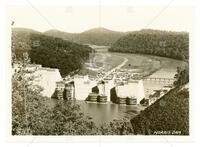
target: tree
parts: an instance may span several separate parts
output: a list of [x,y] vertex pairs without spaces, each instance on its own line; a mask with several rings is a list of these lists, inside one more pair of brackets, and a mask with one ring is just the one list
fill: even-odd
[[100,127],[100,128],[102,135],[133,135],[134,133],[130,120],[123,118],[125,119],[119,120],[115,120],[109,123],[110,124],[105,124]]
[[[48,98],[40,96],[41,88],[37,86],[33,86],[30,80],[34,80],[34,77],[30,76],[31,77],[27,76],[26,69],[27,66],[30,61],[26,54],[23,59],[23,62],[18,62],[18,70],[13,74],[12,79],[12,134],[15,135],[87,135],[98,134],[99,130],[92,121],[81,113],[79,105],[71,101],[59,101],[53,106],[49,105],[51,100]],[[15,60],[13,60],[13,69],[16,65]]]
[[39,86],[33,86],[31,81],[34,80],[34,76],[26,77],[27,72],[26,67],[30,61],[26,53],[23,58],[23,62],[15,60],[15,56],[13,56],[12,64],[14,69],[17,63],[18,70],[13,74],[12,79],[12,134],[15,135],[127,135],[134,134],[129,120],[114,121],[108,124],[98,127],[95,124],[91,119],[83,114],[80,110],[80,106],[74,101],[69,101],[61,100],[57,101],[54,105],[49,105],[51,99],[41,96],[40,94],[42,90]]
[[65,76],[71,72],[77,70],[81,69],[84,62],[89,58],[89,53],[93,50],[88,46],[79,44],[58,38],[44,35],[42,33],[31,31],[14,31],[13,29],[12,36],[12,51],[15,55],[18,60],[22,59],[23,53],[27,52],[28,53],[30,57],[31,63],[41,64],[43,67],[58,68],[60,71],[62,76]]
[[116,41],[109,49],[109,51],[114,52],[122,52],[133,53],[150,54],[160,56],[168,57],[177,59],[182,60],[188,59],[189,49],[189,33],[185,32],[171,32],[155,30],[143,30],[139,31],[135,31],[123,36]]
[[12,64],[14,69],[14,66],[18,66],[15,68],[17,68],[12,77],[12,134],[31,134],[30,129],[28,125],[28,115],[29,109],[27,100],[29,100],[29,97],[36,96],[34,95],[39,93],[39,89],[35,91],[31,91],[30,93],[30,82],[27,81],[31,80],[31,77],[26,77],[26,67],[27,65],[30,61],[27,54],[24,54],[23,57],[23,62],[15,60],[15,55],[13,55],[13,57]]
[[182,69],[179,67],[177,67],[177,73],[176,73],[174,78],[176,79],[174,83],[174,86],[181,86],[189,82],[189,67],[187,66],[186,65],[184,69]]

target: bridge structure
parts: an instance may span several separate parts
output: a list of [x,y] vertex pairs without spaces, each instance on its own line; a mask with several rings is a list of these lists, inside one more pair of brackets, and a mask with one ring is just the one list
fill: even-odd
[[143,78],[144,81],[148,81],[161,82],[173,82],[176,80],[173,78],[165,78],[151,77],[146,77],[148,78]]

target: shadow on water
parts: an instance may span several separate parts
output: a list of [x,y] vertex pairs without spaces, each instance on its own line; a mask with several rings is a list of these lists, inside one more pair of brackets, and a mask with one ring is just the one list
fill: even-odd
[[[92,103],[88,103],[84,101],[77,100],[74,102],[80,106],[80,108],[81,112],[91,120],[98,126],[105,124],[107,124],[112,121],[115,120],[121,120],[125,118],[128,119],[130,119],[137,115],[140,111],[141,109],[142,111],[145,107],[138,105],[124,105],[114,104],[111,102],[107,102],[106,104]],[[51,99],[48,105],[54,107],[58,101],[57,99]]]
[[92,121],[94,121],[96,125],[100,125],[111,122],[111,121],[116,120],[120,120],[124,118],[132,118],[136,115],[137,115],[140,110],[143,109],[144,109],[144,107],[137,105],[139,106],[132,106],[122,105],[114,104],[110,102],[106,103],[107,104],[91,103],[87,103],[84,101],[77,101],[77,102],[80,106],[82,112],[86,115],[87,115],[92,118]]

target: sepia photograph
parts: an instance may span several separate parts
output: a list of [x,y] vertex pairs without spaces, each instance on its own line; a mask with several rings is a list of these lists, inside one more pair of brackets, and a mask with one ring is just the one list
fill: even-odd
[[193,29],[193,18],[194,20],[193,8],[189,6],[181,6],[173,5],[173,0],[164,5],[100,5],[55,5],[36,5],[28,0],[26,5],[10,5],[7,7],[8,15],[8,29],[10,32],[9,40],[11,56],[11,128],[10,132],[12,136],[91,136],[101,135],[108,136],[112,135],[149,136],[190,136],[191,123],[190,122],[190,97],[189,70],[191,34]]

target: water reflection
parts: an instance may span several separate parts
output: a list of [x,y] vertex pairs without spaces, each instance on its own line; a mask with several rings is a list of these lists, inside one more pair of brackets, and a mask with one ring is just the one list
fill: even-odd
[[100,125],[105,124],[103,123],[108,123],[111,121],[116,120],[114,119],[118,120],[122,119],[126,117],[134,117],[137,113],[140,110],[145,108],[141,106],[132,106],[122,105],[114,104],[110,102],[106,104],[92,103],[87,103],[84,101],[77,101],[77,102],[80,106],[84,114],[90,116],[95,123],[95,124]]

